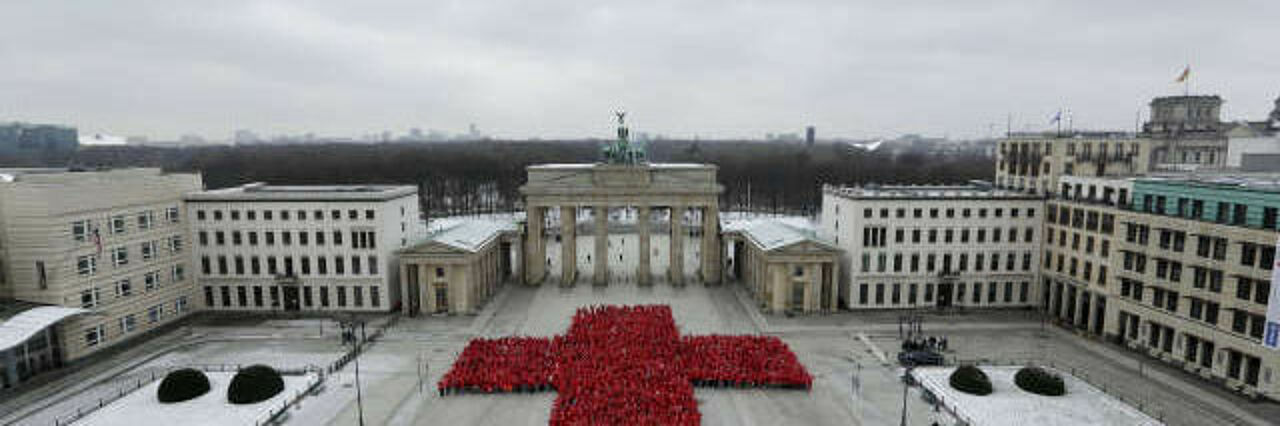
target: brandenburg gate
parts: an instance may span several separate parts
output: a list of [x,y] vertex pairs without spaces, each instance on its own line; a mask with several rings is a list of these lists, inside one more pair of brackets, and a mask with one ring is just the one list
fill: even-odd
[[622,113],[618,113],[618,140],[603,150],[605,161],[592,164],[542,164],[527,166],[527,182],[521,189],[527,214],[524,242],[525,284],[538,285],[548,276],[544,229],[548,210],[558,208],[560,217],[562,285],[572,285],[577,277],[576,252],[577,217],[579,209],[592,209],[594,221],[594,284],[601,285],[608,283],[608,223],[610,209],[635,207],[638,212],[636,226],[639,236],[637,279],[640,285],[650,284],[650,233],[655,214],[664,214],[669,218],[670,254],[668,281],[674,285],[684,285],[684,218],[690,210],[699,210],[701,219],[701,266],[698,270],[704,284],[718,284],[721,278],[718,199],[724,187],[716,182],[717,167],[711,164],[651,163],[645,162],[643,149],[629,143]]

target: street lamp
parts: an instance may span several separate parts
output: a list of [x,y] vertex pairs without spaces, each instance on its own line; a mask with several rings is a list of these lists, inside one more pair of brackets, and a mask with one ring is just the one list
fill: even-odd
[[[344,343],[349,342],[353,345],[353,357],[355,372],[355,385],[357,394],[358,422],[359,426],[364,426],[364,421],[362,401],[362,394],[360,382],[359,367],[359,357],[362,351],[361,346],[365,335],[364,330],[365,322],[357,318],[353,314],[350,320],[342,322],[341,325],[345,330],[344,337]],[[355,330],[358,323],[361,332],[359,340],[356,337]]]

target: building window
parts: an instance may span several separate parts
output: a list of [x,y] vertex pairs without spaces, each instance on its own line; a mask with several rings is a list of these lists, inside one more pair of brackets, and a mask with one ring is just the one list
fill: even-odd
[[74,241],[81,242],[85,242],[89,240],[91,231],[91,223],[87,220],[80,220],[72,223],[72,233]]
[[185,276],[184,266],[182,264],[172,265],[171,272],[171,281],[176,283],[184,280]]
[[150,323],[156,323],[162,318],[163,314],[163,305],[154,305],[148,309],[148,319]]
[[346,307],[346,295],[345,286],[336,286],[337,302],[337,307]]
[[361,264],[359,256],[351,256],[351,275],[361,275]]
[[86,347],[93,347],[105,341],[106,337],[104,328],[102,325],[98,325],[85,330],[84,337]]
[[379,290],[378,286],[370,286],[369,291],[370,303],[372,307],[377,308],[381,306]]
[[172,235],[168,240],[168,245],[170,253],[178,253],[182,251],[183,247],[183,241],[181,235]]
[[149,241],[141,243],[141,254],[142,260],[147,261],[154,259],[156,250],[156,243],[153,241]]
[[149,229],[153,226],[154,222],[154,213],[151,211],[147,211],[137,214],[137,220],[138,228],[141,230],[145,230]]
[[197,213],[197,220],[202,221],[206,220],[206,211],[202,210],[198,210]]
[[353,303],[354,307],[363,307],[364,302],[363,293],[363,287],[359,286],[352,286],[353,296]]
[[367,210],[365,210],[365,219],[368,220],[373,220],[375,217],[375,211],[371,209]]
[[117,234],[124,233],[126,230],[125,216],[121,215],[115,215],[110,220],[110,228],[112,234]]
[[77,257],[77,271],[79,275],[84,276],[92,275],[96,273],[96,255],[83,255]]
[[94,287],[89,288],[81,291],[81,307],[87,309],[95,308],[98,304],[100,299],[100,292],[98,288]]
[[369,256],[367,259],[367,269],[369,275],[378,275],[378,264],[376,256]]
[[160,272],[155,271],[144,273],[144,290],[149,292],[154,290],[159,287],[159,282]]
[[119,321],[121,333],[124,334],[131,332],[135,329],[136,321],[134,314],[129,314],[120,318]]
[[128,264],[128,253],[126,247],[119,247],[112,249],[112,260],[114,266],[123,266]]

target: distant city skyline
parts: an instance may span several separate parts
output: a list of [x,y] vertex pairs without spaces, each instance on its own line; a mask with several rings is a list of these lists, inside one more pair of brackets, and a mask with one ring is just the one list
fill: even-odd
[[1280,39],[1280,5],[1273,1],[1245,0],[1228,7],[1195,1],[1086,2],[994,0],[982,5],[937,1],[907,4],[816,1],[771,4],[725,1],[689,3],[615,2],[596,4],[565,2],[363,3],[357,8],[346,2],[295,4],[239,0],[181,5],[126,0],[112,3],[38,2],[7,7],[0,61],[0,120],[74,124],[83,133],[179,140],[184,134],[227,140],[243,128],[264,136],[307,133],[347,137],[422,129],[465,134],[472,123],[494,139],[579,138],[610,134],[612,110],[627,109],[635,130],[677,138],[761,138],[768,133],[804,133],[805,126],[816,125],[818,139],[891,137],[905,133],[971,138],[1003,133],[1010,113],[1015,130],[1045,130],[1056,111],[1069,108],[1076,128],[1129,130],[1152,97],[1184,92],[1174,80],[1190,63],[1191,93],[1222,95],[1225,120],[1263,119],[1280,93],[1280,56],[1261,54],[1268,40]]

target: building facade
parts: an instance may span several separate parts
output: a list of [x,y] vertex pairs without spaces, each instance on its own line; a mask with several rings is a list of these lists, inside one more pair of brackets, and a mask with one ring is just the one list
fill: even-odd
[[401,293],[404,297],[405,312],[411,316],[422,314],[476,314],[497,292],[501,286],[515,277],[520,239],[516,223],[476,219],[448,225],[428,236],[426,241],[399,251]]
[[1097,132],[1093,133],[1051,134],[1014,134],[998,143],[995,186],[1038,194],[1045,194],[1059,189],[1059,178],[1065,176],[1079,176],[1094,177],[1142,175],[1147,173],[1150,167],[1151,140],[1117,132]]
[[805,223],[788,223],[783,220],[767,219],[750,219],[725,224],[723,240],[729,248],[726,276],[743,284],[763,312],[774,313],[792,312],[797,313],[835,312],[839,310],[841,298],[839,249],[832,243],[818,237],[813,229]]
[[125,169],[108,171],[25,170],[6,173],[0,181],[0,256],[4,257],[0,297],[40,304],[84,309],[88,313],[64,319],[55,335],[64,360],[75,360],[182,317],[195,310],[188,228],[181,196],[202,188],[199,174],[165,173],[157,169]]
[[420,218],[416,187],[371,185],[329,186],[277,186],[255,183],[237,187],[193,193],[186,196],[194,246],[198,253],[194,270],[198,277],[200,306],[212,310],[261,311],[389,311],[397,308],[400,300],[399,267],[395,253],[426,234]]
[[1152,155],[1153,164],[1163,165],[1167,168],[1212,168],[1225,166],[1227,159],[1227,139],[1224,133],[1226,127],[1220,118],[1222,98],[1215,95],[1160,96],[1150,102],[1150,118],[1143,126],[1142,137],[1153,140]]
[[908,186],[824,187],[819,233],[829,239],[845,253],[847,274],[842,280],[849,309],[949,308],[956,307],[1023,307],[1036,305],[1038,289],[1033,286],[1039,265],[1040,224],[1044,203],[1042,197],[1023,192],[996,189],[986,185],[965,186]]
[[1277,213],[1280,209],[1280,180],[1237,176],[1192,176],[1132,179],[1133,201],[1127,204],[1061,195],[1048,203],[1045,227],[1044,308],[1070,326],[1107,338],[1248,395],[1275,397],[1280,379],[1272,376],[1280,364],[1278,353],[1261,346],[1277,238]]

